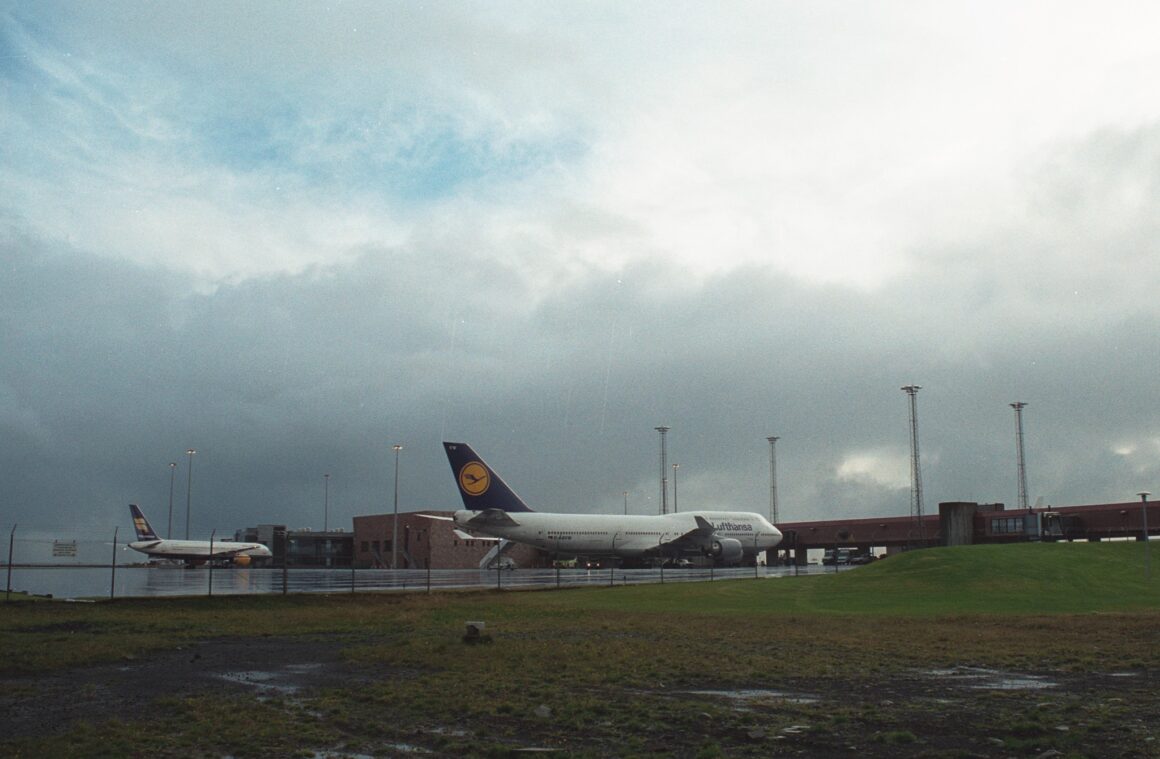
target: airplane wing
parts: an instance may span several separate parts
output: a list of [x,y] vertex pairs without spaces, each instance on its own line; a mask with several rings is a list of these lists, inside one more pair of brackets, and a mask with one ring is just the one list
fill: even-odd
[[225,557],[232,557],[243,551],[252,549],[252,546],[234,547],[229,547],[223,550],[218,550],[215,545],[215,549],[211,555],[216,558]]
[[[453,531],[457,537],[463,540],[498,541],[499,538],[485,536],[483,537],[474,535],[454,527]],[[417,516],[442,521],[454,522],[453,517],[420,513],[416,513]],[[514,520],[509,519],[506,522],[501,519],[493,521],[487,521],[486,524],[502,524],[509,523],[514,524]],[[478,521],[481,517],[477,516],[468,522],[473,525],[479,525],[485,523]]]
[[485,536],[476,536],[456,528],[453,531],[460,539],[467,540],[492,541],[493,542],[501,540],[500,538]]
[[655,553],[665,548],[699,549],[708,543],[715,531],[711,523],[699,515],[694,515],[696,527],[659,544],[654,549],[650,549],[649,553]]
[[489,526],[516,526],[520,523],[512,518],[509,513],[500,509],[487,509],[479,513],[467,522],[467,525],[485,529]]
[[695,515],[695,520],[698,526],[696,530],[689,532],[690,535],[694,533],[707,537],[714,533],[715,529],[705,518],[699,515]]
[[[222,543],[214,545],[213,558],[236,558],[241,555],[249,555],[253,556],[266,557],[270,555],[269,548],[261,544],[249,543],[236,543],[228,541],[223,541]],[[260,551],[256,554],[250,554],[251,551]],[[260,552],[265,550],[265,554]]]

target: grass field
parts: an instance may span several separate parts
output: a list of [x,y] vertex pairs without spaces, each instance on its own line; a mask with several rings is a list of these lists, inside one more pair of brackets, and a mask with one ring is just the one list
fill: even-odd
[[[29,602],[0,606],[0,670],[9,714],[28,714],[23,727],[0,734],[0,755],[189,756],[391,756],[426,751],[438,755],[505,756],[524,748],[549,748],[580,756],[851,756],[938,756],[991,755],[1160,756],[1160,695],[1160,570],[1146,578],[1143,543],[1033,544],[935,549],[896,556],[869,566],[824,576],[552,591],[123,600],[92,604]],[[290,691],[222,687],[221,668],[279,673],[321,662],[310,686]],[[1050,692],[957,687],[958,678],[981,670],[1051,679]],[[64,724],[36,722],[36,708],[49,708],[55,699],[71,698],[74,716]],[[137,694],[127,672],[174,679],[165,693]],[[461,640],[466,620],[485,620],[492,644],[469,646]],[[741,706],[725,693],[764,693]]]
[[638,586],[617,593],[583,592],[568,597],[569,605],[597,609],[652,610],[772,616],[791,614],[841,614],[915,616],[974,613],[989,614],[1053,614],[1160,609],[1160,545],[1151,581],[1146,581],[1143,543],[1118,542],[1090,544],[1047,543],[969,546],[914,552],[893,557],[853,571],[775,581],[775,587],[737,582],[724,591],[719,584],[700,584],[691,588]]

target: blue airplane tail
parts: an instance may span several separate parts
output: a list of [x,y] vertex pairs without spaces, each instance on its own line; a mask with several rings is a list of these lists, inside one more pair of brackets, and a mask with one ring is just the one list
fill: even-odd
[[528,512],[532,511],[523,501],[467,444],[444,442],[444,448],[457,483],[465,508],[474,511],[496,509],[508,512]]
[[130,504],[131,513],[135,529],[139,540],[160,540],[159,536],[155,532],[137,505]]

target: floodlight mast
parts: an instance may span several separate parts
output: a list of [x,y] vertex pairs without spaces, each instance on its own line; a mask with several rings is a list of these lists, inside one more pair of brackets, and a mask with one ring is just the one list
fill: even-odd
[[661,514],[667,514],[667,478],[666,455],[666,433],[672,428],[668,426],[663,425],[653,428],[660,433],[660,472],[661,504]]
[[394,452],[394,512],[391,541],[392,545],[392,557],[391,570],[398,569],[397,563],[398,523],[398,488],[399,466],[399,453],[403,448],[403,444],[393,444],[392,449]]
[[1028,404],[1024,402],[1014,402],[1009,405],[1015,410],[1016,424],[1017,464],[1018,488],[1018,506],[1021,510],[1028,511],[1028,497],[1024,451],[1024,434],[1022,416],[1022,411]]
[[777,490],[776,447],[776,442],[781,438],[777,436],[770,436],[766,438],[770,445],[770,523],[776,525],[779,520]]
[[916,398],[921,386],[911,384],[901,388],[909,397],[909,411],[911,454],[911,515],[921,531],[923,519],[923,502],[918,430],[917,405]]
[[1141,499],[1142,510],[1143,535],[1145,562],[1145,577],[1149,582],[1151,579],[1150,544],[1147,514],[1147,500],[1150,493],[1146,491],[1138,493]]

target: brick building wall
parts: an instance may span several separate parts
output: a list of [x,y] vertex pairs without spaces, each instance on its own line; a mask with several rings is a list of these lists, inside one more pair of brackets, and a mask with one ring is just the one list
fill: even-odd
[[[424,518],[420,513],[450,517],[452,512],[441,511],[404,512],[398,515],[399,540],[397,550],[399,568],[426,569],[475,569],[496,544],[493,540],[465,539],[456,534],[453,523],[445,520]],[[390,567],[392,559],[392,534],[395,516],[391,513],[353,517],[355,567]],[[512,544],[503,554],[521,568],[550,566],[550,558],[546,553],[522,544]]]

